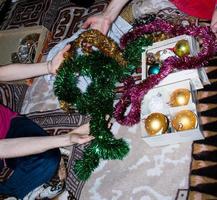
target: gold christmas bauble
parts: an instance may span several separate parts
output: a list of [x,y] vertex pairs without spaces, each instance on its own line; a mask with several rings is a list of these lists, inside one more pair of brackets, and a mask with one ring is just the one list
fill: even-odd
[[179,56],[180,57],[182,57],[190,54],[190,49],[189,42],[186,40],[181,40],[177,42],[174,48],[174,50],[175,54]]
[[190,99],[190,91],[188,89],[184,88],[182,88],[174,90],[170,96],[170,106],[174,107],[187,105]]
[[160,113],[153,113],[149,115],[145,120],[145,128],[148,134],[148,135],[152,136],[165,133],[167,131],[169,123],[168,119],[164,114]]
[[197,117],[195,113],[189,110],[183,110],[176,113],[176,114],[173,118],[171,122],[173,127],[176,131],[183,131],[192,129],[196,128],[197,124]]

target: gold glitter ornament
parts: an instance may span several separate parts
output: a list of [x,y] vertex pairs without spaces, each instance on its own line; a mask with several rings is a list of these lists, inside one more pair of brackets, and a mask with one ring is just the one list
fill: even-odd
[[197,124],[197,117],[195,113],[189,110],[183,110],[176,113],[176,114],[173,118],[171,122],[173,127],[176,131],[183,131],[192,129],[196,128]]
[[157,42],[165,40],[170,38],[168,34],[167,36],[165,33],[152,33],[152,38],[153,42]]
[[179,56],[180,57],[186,56],[190,54],[190,49],[189,42],[186,40],[181,40],[177,42],[174,48],[174,50],[175,54]]
[[67,112],[75,111],[76,109],[76,107],[69,103],[65,101],[61,100],[60,99],[59,104],[61,109]]
[[71,51],[73,51],[72,54],[73,55],[75,51],[75,48],[81,47],[83,52],[86,53],[90,53],[93,51],[92,46],[96,47],[97,48],[103,53],[107,56],[112,58],[117,61],[119,65],[125,66],[127,63],[123,57],[122,53],[120,49],[116,43],[111,39],[102,34],[101,32],[97,30],[91,29],[80,34],[78,38],[71,44],[72,46]]
[[[73,59],[74,56],[77,48],[81,48],[82,52],[88,54],[92,52],[93,50],[92,46],[93,47],[95,47],[104,54],[109,57],[114,59],[119,65],[123,66],[123,67],[127,65],[127,61],[124,59],[121,51],[117,44],[111,39],[102,34],[100,31],[92,29],[84,32],[80,34],[78,38],[71,42],[71,46],[69,51],[64,53],[63,57],[64,55],[65,60],[69,59]],[[64,101],[59,101],[60,107],[62,109],[68,112],[74,110],[76,110],[76,106]],[[62,62],[61,65],[57,71],[57,75],[59,73],[59,69],[63,67],[64,67],[64,62]]]
[[169,123],[168,119],[164,114],[160,113],[153,113],[149,115],[145,120],[145,128],[148,134],[148,135],[152,136],[165,133],[167,131]]
[[170,97],[170,106],[174,107],[187,105],[189,103],[190,97],[191,95],[189,90],[185,88],[181,88],[179,89],[175,89],[177,90],[173,91]]

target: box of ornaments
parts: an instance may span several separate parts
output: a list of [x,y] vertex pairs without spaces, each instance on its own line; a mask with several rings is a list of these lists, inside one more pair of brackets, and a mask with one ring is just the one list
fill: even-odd
[[200,124],[200,119],[197,110],[197,104],[195,90],[192,90],[192,83],[190,79],[180,81],[161,86],[156,87],[149,91],[144,97],[142,101],[141,108],[141,127],[142,137],[148,145],[153,146],[159,146],[177,143],[186,142],[203,139],[204,138]]
[[[183,35],[165,40],[159,42],[153,43],[153,45],[148,47],[142,54],[142,78],[143,80],[150,76],[154,74],[159,74],[160,70],[162,64],[168,57],[173,56],[180,58],[184,56],[196,56],[199,51],[199,45],[197,41],[194,37],[186,35]],[[160,86],[187,79],[191,79],[193,89],[196,90],[204,87],[202,86],[210,83],[204,68],[203,67],[198,69],[193,69],[183,70],[179,71],[174,68],[173,73],[171,73],[157,85]]]

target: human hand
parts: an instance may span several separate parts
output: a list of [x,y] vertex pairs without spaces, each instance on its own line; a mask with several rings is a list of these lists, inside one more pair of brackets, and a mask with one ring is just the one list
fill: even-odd
[[98,30],[105,35],[106,35],[110,27],[112,22],[109,18],[110,17],[107,17],[103,15],[99,15],[95,16],[92,16],[87,19],[84,23],[82,27],[82,28],[87,29],[87,28],[96,29]]
[[214,9],[216,10],[214,10],[211,22],[211,29],[216,36],[217,38],[217,8]]
[[68,50],[69,52],[69,50],[71,46],[69,43],[68,45],[67,45],[60,51],[56,54],[52,60],[47,62],[47,64],[48,72],[52,74],[56,74],[57,71],[61,64],[65,58],[64,55]]
[[90,135],[86,134],[74,133],[70,133],[69,136],[69,141],[71,145],[75,143],[82,144],[89,142],[94,139],[94,137]]
[[75,143],[82,144],[90,141],[95,138],[94,137],[90,135],[89,134],[90,131],[89,124],[90,123],[85,124],[79,127],[68,133],[69,137],[70,144],[74,144]]

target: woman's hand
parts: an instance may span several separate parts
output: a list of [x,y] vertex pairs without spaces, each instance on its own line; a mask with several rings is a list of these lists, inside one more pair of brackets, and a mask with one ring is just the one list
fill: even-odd
[[81,144],[91,141],[91,140],[95,138],[94,137],[90,135],[89,134],[90,130],[89,127],[89,123],[85,124],[79,127],[68,133],[70,145],[74,144],[75,143]]
[[112,22],[109,18],[110,17],[107,17],[103,15],[98,15],[96,16],[92,16],[87,19],[84,23],[82,27],[82,28],[87,29],[89,28],[98,30],[105,35],[106,35],[110,27]]
[[70,134],[69,135],[69,139],[70,145],[77,143],[78,144],[83,144],[89,142],[94,139],[94,137],[90,135],[86,134],[80,135],[82,134],[76,133],[72,133]]
[[57,71],[64,59],[65,59],[64,54],[70,49],[71,45],[67,44],[69,45],[67,45],[59,52],[57,54],[52,60],[47,62],[47,65],[48,73],[55,74],[56,74]]

